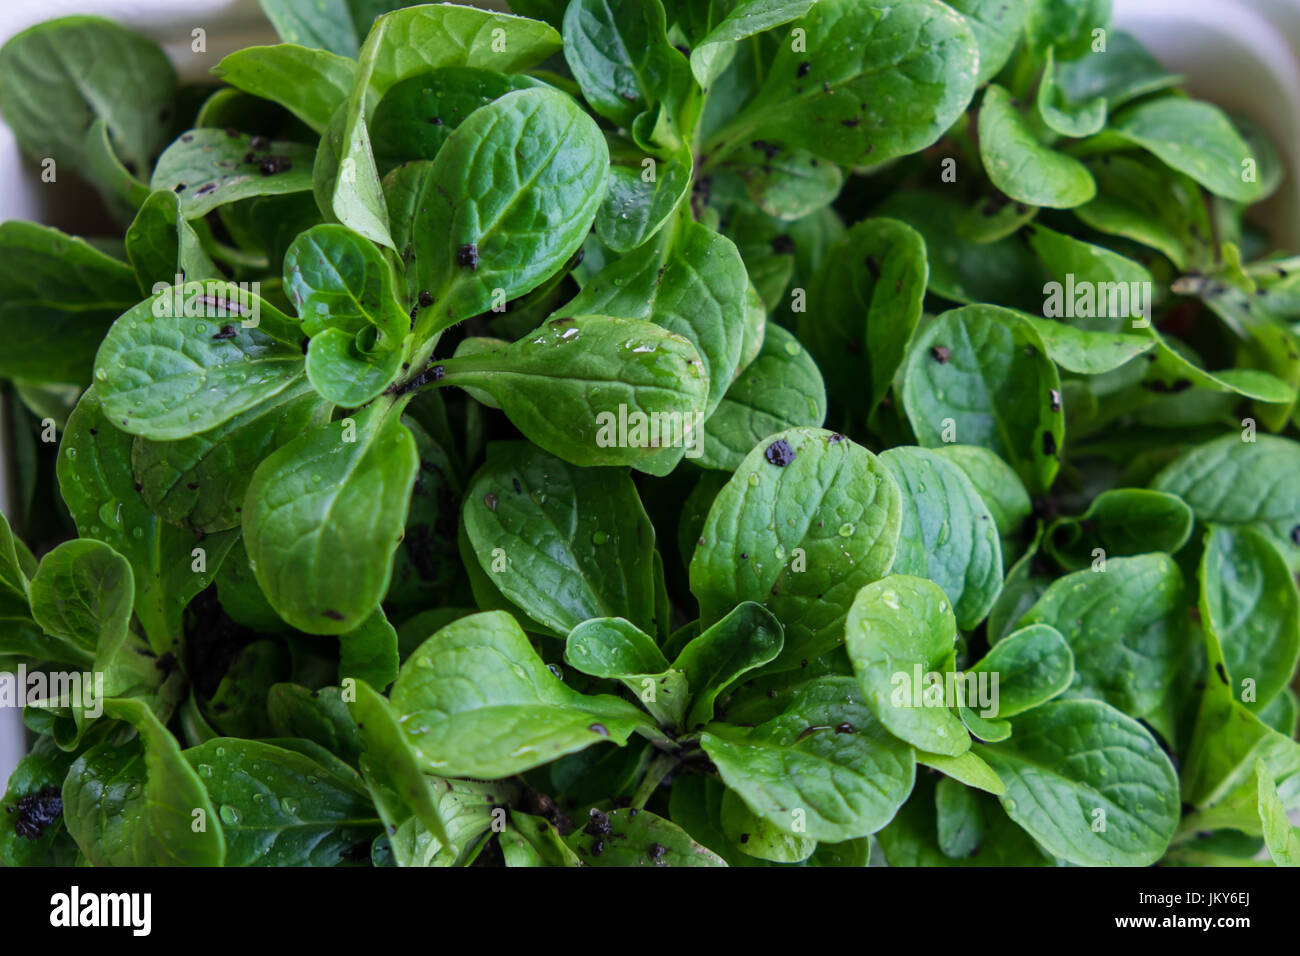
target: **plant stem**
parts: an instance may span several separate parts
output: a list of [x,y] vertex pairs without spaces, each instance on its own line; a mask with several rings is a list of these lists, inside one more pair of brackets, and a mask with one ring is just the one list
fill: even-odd
[[647,770],[645,775],[632,800],[631,807],[637,809],[643,808],[663,780],[676,766],[678,762],[678,755],[671,753],[662,753],[656,757]]

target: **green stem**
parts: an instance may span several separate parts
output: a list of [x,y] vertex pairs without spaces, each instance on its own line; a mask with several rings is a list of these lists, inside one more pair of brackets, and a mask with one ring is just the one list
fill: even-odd
[[678,755],[671,753],[661,753],[650,765],[632,800],[631,807],[637,809],[643,808],[663,780],[678,764]]

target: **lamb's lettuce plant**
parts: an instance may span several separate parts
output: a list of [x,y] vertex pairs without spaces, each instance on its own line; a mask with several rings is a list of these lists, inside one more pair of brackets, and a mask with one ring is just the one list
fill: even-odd
[[18,502],[0,526],[0,706],[22,704],[32,743],[2,797],[0,860],[7,864],[526,866],[1182,865],[1300,862],[1300,705],[1293,687],[1300,650],[1300,267],[1245,215],[1283,176],[1277,150],[1250,120],[1188,97],[1134,38],[1111,28],[1107,0],[520,0],[513,14],[450,4],[261,2],[281,40],[210,63],[217,85],[183,85],[151,41],[95,17],[57,19],[17,35],[0,52],[0,109],[49,188],[77,176],[99,191],[123,238],[80,238],[31,222],[0,225],[0,370],[14,415]]

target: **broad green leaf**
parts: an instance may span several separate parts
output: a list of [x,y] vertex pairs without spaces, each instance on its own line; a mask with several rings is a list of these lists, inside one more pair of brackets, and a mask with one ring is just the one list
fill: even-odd
[[[340,689],[336,687],[324,687],[313,691],[299,684],[283,683],[273,685],[268,693],[266,703],[272,730],[276,736],[284,738],[302,738],[312,741],[355,766],[364,748],[360,732]],[[358,689],[358,699],[365,695]]]
[[609,153],[598,127],[571,99],[551,89],[528,89],[511,93],[476,111],[446,140],[422,186],[413,221],[415,267],[420,289],[433,297],[417,314],[417,334],[423,338],[510,299],[530,291],[561,268],[579,248],[594,219],[604,193]]
[[288,249],[284,261],[284,288],[300,317],[305,334],[314,337],[324,330],[333,328],[354,335],[370,325],[376,329],[385,348],[391,349],[399,344],[410,328],[410,318],[399,302],[392,268],[372,243],[338,224],[321,224],[300,234]]
[[732,62],[737,42],[771,29],[803,16],[814,4],[816,0],[740,0],[723,6],[725,13],[715,22],[710,19],[708,32],[694,43],[689,55],[691,70],[701,88],[709,90]]
[[685,146],[662,159],[641,155],[626,145],[624,150],[611,154],[608,189],[595,218],[596,235],[611,251],[629,253],[646,243],[663,228],[692,187],[693,160],[689,149]]
[[[357,684],[355,699],[349,707],[365,748],[360,758],[361,771],[386,827],[395,828],[413,818],[439,846],[432,850],[446,849],[453,856],[458,849],[446,825],[444,810],[449,809],[441,798],[447,791],[441,784],[450,782],[427,776],[419,766],[419,759],[389,702],[363,681]],[[415,842],[415,834],[410,834],[411,841],[399,840],[394,849],[400,865],[412,865],[416,855],[403,853],[404,849]]]
[[473,387],[487,392],[525,436],[545,450],[573,464],[583,466],[634,464],[661,451],[681,448],[689,450],[698,442],[709,380],[699,353],[688,339],[648,322],[591,315],[557,317],[513,344],[460,355],[440,364],[442,384]]
[[813,213],[831,203],[839,194],[844,182],[843,173],[839,166],[821,159],[806,150],[756,140],[734,150],[719,167],[738,176],[743,183],[750,199],[764,212],[780,220],[793,221]]
[[766,329],[759,355],[742,370],[704,426],[702,451],[697,461],[702,467],[734,471],[753,447],[768,436],[797,427],[821,427],[826,417],[826,391],[817,364],[794,336],[780,326],[770,322]]
[[463,512],[464,524],[481,570],[501,593],[545,628],[558,635],[565,635],[590,618],[622,617],[647,634],[658,633],[653,576],[654,531],[626,471],[572,467],[522,441],[489,445],[487,461],[470,484]]
[[316,392],[327,401],[345,408],[357,408],[376,398],[395,382],[402,372],[403,352],[400,346],[387,350],[372,341],[368,352],[358,343],[374,339],[374,333],[366,330],[353,335],[337,328],[328,328],[310,339],[306,361],[306,375]]
[[1167,72],[1133,35],[1120,30],[1107,30],[1105,51],[1090,52],[1070,61],[1058,64],[1056,76],[1062,91],[1072,103],[1104,98],[1112,110],[1131,100],[1179,83],[1182,77]]
[[294,0],[258,0],[259,5],[281,39],[287,44],[300,45],[309,49],[325,51],[344,57],[357,57],[360,39],[359,34],[364,35],[364,26],[360,30],[351,15],[348,0],[318,0],[309,8]]
[[987,615],[1001,587],[1003,568],[998,528],[991,513],[965,472],[957,465],[933,451],[920,448],[900,447],[882,452],[881,459],[891,471],[903,494],[902,523],[897,554],[891,572],[927,578],[941,587],[951,603],[958,627],[972,631]]
[[979,801],[975,792],[950,777],[940,777],[936,785],[935,802],[938,844],[944,855],[956,859],[971,855],[979,845],[984,835],[984,822]]
[[826,677],[809,683],[796,693],[783,713],[753,728],[714,722],[706,726],[700,744],[716,765],[723,780],[759,818],[788,833],[798,833],[814,840],[834,842],[862,837],[881,829],[893,816],[911,791],[915,775],[913,749],[889,734],[863,703],[861,692],[852,678]]
[[1096,192],[1095,182],[1085,166],[1075,158],[1045,146],[1036,138],[1030,126],[1014,104],[1011,94],[1001,86],[991,85],[986,90],[979,113],[979,133],[980,153],[984,168],[993,184],[1010,198],[1030,205],[1057,208],[1073,208],[1091,200]]
[[135,589],[134,611],[156,653],[166,653],[181,635],[181,615],[191,599],[210,584],[237,535],[231,531],[202,537],[158,518],[136,486],[131,469],[132,437],[117,429],[106,416],[95,387],[84,393],[62,436],[57,465],[58,487],[81,536],[102,540],[131,563]]
[[131,467],[143,499],[156,514],[174,524],[203,533],[224,531],[238,526],[248,484],[257,465],[272,452],[307,430],[328,422],[331,408],[313,392],[308,383],[302,380],[222,424],[194,436],[176,441],[162,442],[136,437],[131,448]]
[[200,128],[185,132],[162,153],[149,183],[152,191],[169,190],[179,194],[181,212],[186,220],[198,219],[219,206],[258,196],[276,196],[308,191],[312,188],[312,169],[315,150],[299,143],[260,140],[256,145],[248,135],[231,130]]
[[700,602],[702,626],[710,626],[743,601],[760,601],[774,614],[786,631],[779,669],[788,669],[836,648],[843,639],[843,620],[859,588],[883,576],[894,560],[901,519],[901,494],[883,463],[868,451],[835,433],[817,429],[794,429],[767,438],[750,452],[711,506],[689,569],[691,590]]
[[893,574],[859,590],[845,623],[845,645],[867,707],[890,733],[922,750],[948,756],[958,756],[970,748],[970,737],[952,709],[962,701],[950,698],[944,679],[952,672],[957,627],[949,601],[940,587],[926,580],[902,574]]
[[1208,535],[1201,572],[1201,606],[1203,627],[1215,636],[1232,682],[1232,694],[1246,709],[1257,714],[1290,684],[1300,660],[1300,598],[1292,572],[1276,544],[1262,531],[1249,527],[1213,527]]
[[592,823],[567,838],[568,845],[585,865],[622,867],[635,866],[719,867],[727,865],[720,856],[696,842],[676,824],[649,811],[633,809],[614,809],[607,814],[593,810]]
[[702,224],[685,222],[662,229],[653,241],[599,271],[559,313],[566,315],[586,313],[647,320],[689,340],[698,350],[708,382],[708,399],[704,409],[706,418],[712,415],[730,386],[739,366],[745,327],[748,286],[744,264],[733,243]]
[[685,675],[679,670],[670,666],[653,639],[624,618],[593,618],[581,623],[570,632],[565,642],[564,659],[567,664],[590,676],[620,680],[662,726],[677,728],[683,724],[690,695]]
[[[15,537],[5,515],[0,511],[0,658],[7,654],[16,654],[41,658],[45,656],[44,646],[47,642],[42,630],[32,618],[29,596],[29,573],[34,576],[37,571],[34,560],[25,566],[30,554],[20,540]],[[84,654],[77,652],[74,660],[84,659]]]
[[946,435],[961,443],[987,447],[1012,465],[1033,494],[1049,489],[1059,466],[1058,453],[1064,442],[1064,424],[1059,402],[1060,378],[1035,330],[1017,314],[994,306],[972,306],[944,313],[926,327],[912,343],[904,369],[903,405],[921,446],[941,447]]
[[1028,2],[1007,2],[1003,0],[950,0],[949,5],[964,16],[971,29],[978,44],[979,54],[979,67],[976,80],[977,86],[982,86],[999,73],[1010,57],[1020,37],[1033,5]]
[[1259,797],[1259,811],[1263,834],[1270,856],[1277,866],[1300,867],[1300,829],[1292,824],[1264,761],[1256,761],[1256,767]]
[[1064,635],[1074,655],[1075,675],[1071,695],[1101,698],[1132,717],[1143,717],[1158,709],[1169,693],[1179,662],[1186,651],[1184,580],[1177,564],[1166,554],[1156,553],[1108,559],[1103,570],[1082,570],[1057,579],[1021,619],[1019,625],[1048,624]]
[[1039,115],[1048,128],[1064,137],[1079,138],[1090,136],[1100,131],[1106,122],[1108,106],[1107,99],[1100,97],[1079,101],[1072,101],[1059,85],[1059,68],[1055,60],[1054,50],[1049,48],[1043,74],[1038,87],[1036,104]]
[[720,822],[723,832],[734,848],[745,855],[775,863],[800,863],[809,858],[817,848],[817,841],[787,826],[773,824],[754,813],[733,790],[727,789],[723,796],[720,808]]
[[935,453],[947,458],[961,468],[974,486],[993,519],[1000,535],[1004,538],[1016,535],[1032,512],[1031,499],[1018,475],[1006,462],[988,449],[973,445],[945,444],[934,449]]
[[784,37],[758,94],[713,139],[712,147],[724,154],[737,144],[759,138],[799,146],[842,165],[872,165],[926,148],[939,138],[968,105],[975,88],[980,53],[970,28],[961,16],[942,3],[920,0],[900,6],[883,0],[822,0],[790,27],[802,31],[799,45]]
[[354,56],[356,51],[341,56],[326,49],[315,49],[290,43],[247,47],[225,56],[212,70],[213,75],[234,87],[256,96],[282,105],[319,134],[325,131],[333,114],[348,97],[354,83],[357,63],[347,57]]
[[1069,571],[1078,570],[1115,557],[1131,556],[1156,551],[1176,554],[1191,535],[1194,519],[1190,508],[1174,495],[1142,489],[1118,488],[1105,491],[1096,497],[1081,517],[1058,519],[1049,526],[1043,542],[1044,549]]
[[219,737],[184,752],[184,757],[198,774],[217,809],[226,843],[226,866],[336,866],[353,857],[359,844],[367,848],[382,824],[355,771],[346,776],[301,754],[261,741]]
[[976,788],[997,796],[1005,792],[1005,787],[990,766],[973,750],[969,750],[955,757],[921,751],[916,751],[916,758],[918,765],[929,767],[970,787]]
[[858,223],[830,249],[810,281],[807,310],[799,314],[798,330],[801,338],[816,357],[833,396],[845,404],[859,422],[872,412],[888,392],[920,317],[929,274],[925,242],[917,231],[897,219],[877,218]]
[[377,609],[355,629],[340,635],[340,649],[339,680],[341,684],[350,678],[381,689],[385,688],[395,680],[400,665],[397,633],[381,609]]
[[1246,161],[1254,158],[1251,149],[1219,108],[1205,102],[1177,97],[1164,97],[1144,102],[1124,110],[1111,121],[1102,135],[1105,140],[1116,140],[1139,147],[1153,154],[1171,168],[1187,175],[1213,193],[1238,202],[1252,202],[1260,196],[1261,187],[1258,181],[1247,179],[1244,172]]
[[513,73],[533,67],[560,50],[562,37],[548,24],[536,20],[454,4],[422,4],[386,13],[371,30],[383,29],[383,40],[376,48],[371,87],[381,95],[401,80],[440,67],[465,66],[485,68],[504,73]]
[[156,441],[174,441],[207,431],[285,391],[302,375],[301,335],[296,324],[268,302],[234,284],[213,280],[169,287],[124,313],[109,330],[95,358],[95,383],[105,414],[126,432]]
[[1266,435],[1251,436],[1254,441],[1246,441],[1241,434],[1232,433],[1205,443],[1182,454],[1156,476],[1151,488],[1180,496],[1202,522],[1231,526],[1248,525],[1270,533],[1294,568],[1300,558],[1300,544],[1296,541],[1300,524],[1295,502],[1300,499],[1300,445],[1290,439]]
[[628,702],[608,695],[586,696],[568,687],[547,668],[513,619],[503,612],[487,612],[466,617],[442,629],[417,649],[404,665],[390,696],[407,741],[416,751],[424,769],[440,776],[464,775],[489,779],[506,777],[607,739],[622,747],[632,732],[647,725],[649,720]]
[[564,841],[556,829],[541,817],[510,810],[510,828],[502,832],[499,839],[506,867],[577,866],[583,865],[579,857]]
[[0,827],[0,863],[6,867],[71,866],[77,852],[77,846],[68,835],[62,811],[61,787],[75,756],[60,749],[48,735],[37,738],[13,768],[0,801],[5,811],[6,826]]
[[[98,744],[81,755],[71,766],[63,788],[64,818],[67,828],[92,866],[221,866],[228,852],[220,817],[198,773],[187,763],[177,742],[144,703],[133,700],[107,700],[104,704],[107,715],[129,722],[139,734],[128,742],[113,740]],[[206,828],[195,830],[196,813],[201,813]]]
[[683,674],[688,682],[692,697],[686,725],[692,729],[713,719],[715,701],[728,690],[744,675],[768,663],[778,655],[783,645],[783,629],[775,617],[759,603],[745,602],[686,644],[672,664],[672,669]]
[[1025,36],[1029,49],[1039,54],[1051,47],[1057,48],[1064,60],[1072,60],[1094,47],[1096,30],[1106,31],[1110,24],[1112,0],[1034,0],[1029,5],[1029,13],[1025,26]]
[[50,158],[71,171],[85,170],[84,135],[97,117],[105,122],[116,151],[129,171],[146,174],[166,137],[173,106],[176,75],[166,55],[154,41],[111,21],[97,17],[78,16],[55,19],[29,28],[9,39],[0,51],[0,109],[24,152],[38,161]]
[[1042,704],[1066,691],[1074,677],[1074,659],[1069,645],[1058,631],[1047,625],[1035,624],[1017,630],[998,641],[978,663],[971,667],[969,673],[997,678],[995,713],[990,715],[1000,718],[1013,718]]
[[303,632],[341,635],[360,625],[374,611],[389,585],[394,551],[401,539],[412,487],[419,467],[415,440],[400,419],[400,408],[386,408],[377,402],[348,419],[338,420],[306,432],[273,453],[258,466],[249,485],[242,517],[244,539],[259,585],[280,616]]
[[[573,0],[566,9],[563,26],[565,59],[591,108],[617,126],[634,129],[634,120],[658,104],[669,113],[669,123],[675,126],[675,114],[693,86],[690,67],[684,55],[669,42],[663,5],[659,0],[634,0],[613,4],[600,0]],[[688,130],[674,130],[668,141],[655,144],[669,146]]]
[[488,69],[464,66],[440,67],[409,77],[390,88],[376,106],[368,128],[375,157],[381,164],[434,159],[452,132],[477,109],[513,91],[542,85],[539,81],[525,75],[508,75]]
[[94,658],[97,646],[119,644],[124,639],[131,617],[135,590],[131,567],[128,561],[103,542],[89,538],[64,542],[43,557],[37,573],[31,582],[31,613],[46,635],[61,647],[73,652],[73,659],[87,664]]
[[126,250],[143,291],[147,295],[153,292],[157,283],[169,286],[178,281],[177,277],[197,279],[219,278],[221,274],[202,246],[199,237],[181,214],[179,195],[170,191],[149,193],[127,230],[125,240]]
[[119,314],[139,302],[140,291],[130,267],[81,240],[37,223],[11,221],[0,224],[0,326],[5,337],[5,348],[0,354],[0,376],[38,383],[72,383],[83,385],[90,382],[93,356],[108,327]]
[[1179,817],[1179,785],[1172,765],[1151,734],[1142,725],[1099,700],[1065,700],[1052,702],[1029,711],[1013,721],[1014,733],[1007,742],[979,747],[979,752],[993,767],[1007,786],[1001,802],[1008,815],[1053,855],[1079,865],[1146,866],[1158,860],[1168,846]]

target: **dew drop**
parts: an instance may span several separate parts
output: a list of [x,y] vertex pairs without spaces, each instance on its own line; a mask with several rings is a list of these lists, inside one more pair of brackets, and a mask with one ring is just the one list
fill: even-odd
[[849,537],[855,532],[855,526],[851,523],[846,522],[839,527],[838,534],[842,537]]
[[240,819],[238,809],[232,806],[223,804],[219,808],[218,812],[222,822],[228,825],[236,825]]

